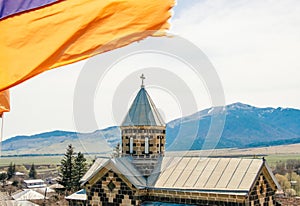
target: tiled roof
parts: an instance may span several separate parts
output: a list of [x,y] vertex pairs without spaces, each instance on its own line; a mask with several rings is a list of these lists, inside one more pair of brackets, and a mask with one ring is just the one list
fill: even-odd
[[121,126],[164,126],[165,124],[159,113],[152,100],[147,92],[143,86],[139,91],[130,108]]

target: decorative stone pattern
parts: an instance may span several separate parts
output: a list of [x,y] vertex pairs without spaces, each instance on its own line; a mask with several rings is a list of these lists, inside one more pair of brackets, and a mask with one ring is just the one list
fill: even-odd
[[[122,133],[122,154],[125,155],[129,155],[141,157],[156,157],[160,155],[163,155],[165,151],[165,126],[123,126],[121,127]],[[148,138],[149,150],[148,154],[145,153],[145,138]],[[130,151],[130,138],[133,138],[133,151],[131,154]]]
[[206,205],[215,206],[245,206],[245,202],[246,200],[244,196],[235,195],[231,195],[215,193],[211,193],[189,192],[180,191],[168,190],[159,190],[153,189],[155,190],[149,190],[147,199],[148,201],[163,202],[173,203],[184,204],[189,204],[203,206],[208,206]]
[[264,169],[259,175],[256,181],[254,186],[250,192],[249,199],[249,205],[252,206],[274,206],[276,205],[275,196],[276,189],[275,186],[270,184],[271,181],[264,171]]
[[122,206],[135,205],[140,205],[142,201],[143,191],[138,191],[140,190],[135,189],[133,185],[129,183],[125,183],[117,174],[112,171],[109,171],[101,177],[95,184],[91,185],[87,185],[87,195],[88,199],[87,202],[89,206],[96,206],[101,205],[114,206],[118,205]]

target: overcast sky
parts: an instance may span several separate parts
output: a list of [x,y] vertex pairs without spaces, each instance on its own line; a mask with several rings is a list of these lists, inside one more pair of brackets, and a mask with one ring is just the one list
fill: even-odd
[[[171,21],[171,32],[184,38],[193,43],[206,54],[216,70],[224,89],[226,104],[241,102],[260,107],[290,107],[300,109],[300,0],[276,0],[272,1],[250,0],[246,1],[240,0],[236,1],[232,0],[179,0],[174,11],[174,15]],[[73,97],[76,83],[82,69],[87,63],[83,61],[62,68],[46,72],[11,89],[11,112],[5,114],[4,139],[18,135],[28,135],[55,130],[75,131],[73,111]],[[122,81],[127,78],[127,72],[136,64],[136,70],[129,71],[137,77],[132,88],[136,88],[130,95],[131,101],[139,87],[140,82],[138,75],[142,64],[148,65],[145,67],[166,67],[171,64],[174,68],[185,68],[181,63],[166,57],[157,57],[159,63],[154,64],[150,57],[146,55],[140,58],[136,57],[126,59],[114,67],[102,82],[95,97],[95,114],[98,128],[90,128],[91,131],[96,129],[119,124],[120,119],[124,117],[126,113],[114,114],[113,97]],[[149,92],[155,103],[162,113],[166,121],[179,117],[182,113],[175,96],[159,88],[149,87]],[[189,74],[183,74],[178,70],[177,76],[182,76],[184,81],[196,94],[197,107],[192,112],[210,107],[211,103],[204,85],[193,83],[193,77],[189,80]],[[149,75],[145,82],[150,85],[154,78],[155,72]],[[115,89],[111,86],[109,82],[115,82]],[[130,100],[123,103],[128,107]],[[122,71],[120,74],[113,71]]]

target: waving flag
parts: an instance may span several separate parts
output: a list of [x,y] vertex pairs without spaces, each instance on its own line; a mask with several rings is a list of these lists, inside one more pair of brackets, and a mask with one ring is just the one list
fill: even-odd
[[6,90],[2,92],[0,92],[0,118],[1,118],[4,112],[8,112],[10,111],[10,107],[9,92],[10,91]]
[[57,0],[15,0],[0,0],[0,19],[5,17],[19,13],[24,11],[28,11],[28,10],[37,8],[56,2]]
[[0,32],[0,91],[1,91],[18,84],[44,71],[81,60],[103,52],[118,48],[151,35],[163,35],[163,31],[169,28],[168,20],[170,17],[170,10],[174,3],[174,0],[57,0],[0,0]]

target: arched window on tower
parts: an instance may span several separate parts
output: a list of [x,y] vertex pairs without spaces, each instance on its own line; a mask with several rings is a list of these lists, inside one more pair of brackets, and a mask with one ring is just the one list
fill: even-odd
[[161,137],[159,135],[159,140],[158,149],[158,153],[161,153]]
[[149,138],[147,137],[145,137],[145,154],[148,154],[149,152]]
[[162,144],[163,136],[160,136],[159,141],[159,149],[160,153],[164,152],[162,150]]
[[134,138],[130,137],[130,154],[134,153],[133,152],[133,139]]

